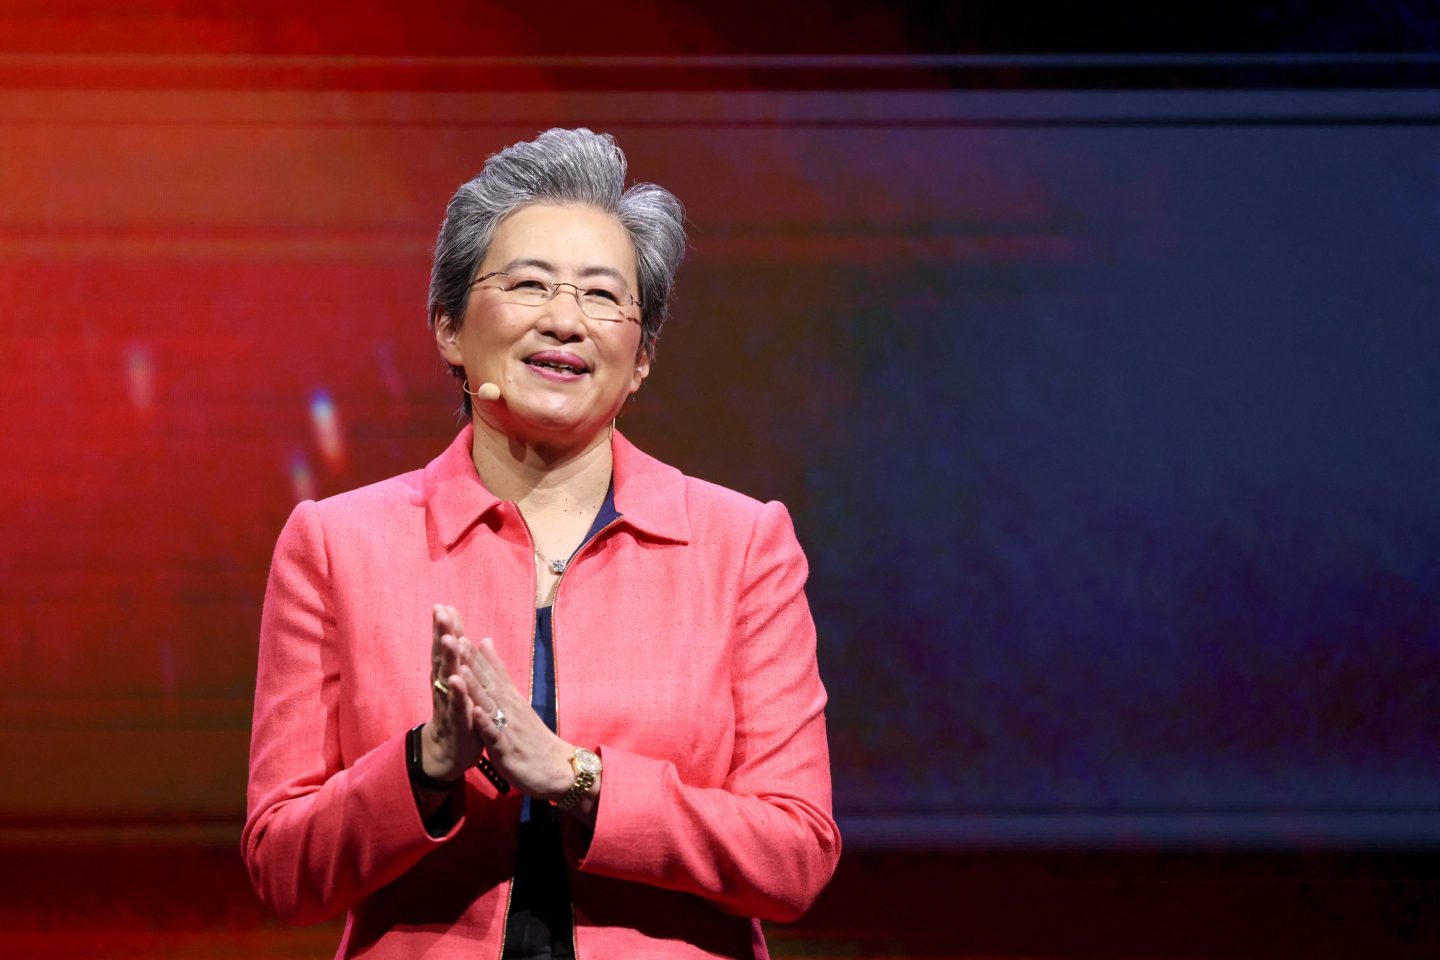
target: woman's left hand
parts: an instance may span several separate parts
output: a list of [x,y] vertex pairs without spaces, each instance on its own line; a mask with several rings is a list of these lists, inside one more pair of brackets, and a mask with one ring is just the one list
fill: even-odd
[[[471,699],[475,704],[474,727],[487,748],[486,753],[492,763],[519,793],[545,800],[559,799],[569,788],[576,777],[570,759],[575,749],[551,731],[510,678],[489,637],[484,637],[476,644],[463,637],[460,642],[461,675],[467,683]],[[503,714],[504,726],[497,724],[498,714]]]

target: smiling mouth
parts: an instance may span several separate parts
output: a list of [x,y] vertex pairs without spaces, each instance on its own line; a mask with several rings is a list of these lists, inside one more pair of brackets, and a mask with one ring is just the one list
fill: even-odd
[[588,368],[582,365],[577,365],[562,361],[539,359],[528,359],[524,361],[527,365],[539,368],[552,370],[563,373],[576,375],[588,373]]

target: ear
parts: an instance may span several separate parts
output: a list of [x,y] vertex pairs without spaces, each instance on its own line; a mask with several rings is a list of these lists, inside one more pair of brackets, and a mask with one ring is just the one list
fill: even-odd
[[460,347],[459,342],[458,331],[448,315],[441,314],[436,320],[434,329],[437,348],[443,359],[451,366],[463,366],[463,352]]
[[650,354],[643,343],[637,352],[636,363],[629,392],[632,396],[637,392],[650,372],[652,361]]

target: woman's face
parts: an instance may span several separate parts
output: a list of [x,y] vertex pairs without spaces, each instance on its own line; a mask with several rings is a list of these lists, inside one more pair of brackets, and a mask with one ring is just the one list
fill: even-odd
[[[506,302],[497,285],[517,277],[576,284],[581,289],[604,286],[638,299],[636,260],[628,234],[616,217],[585,205],[534,203],[512,213],[501,222],[476,277],[499,271],[508,274],[472,287],[460,328],[437,328],[437,343],[446,362],[463,367],[472,391],[487,381],[501,387],[500,401],[472,400],[475,417],[515,438],[544,445],[569,446],[588,442],[617,415],[626,398],[637,391],[650,369],[643,349],[640,322],[594,320],[585,315],[567,285],[545,304],[536,307]],[[639,320],[640,308],[631,303],[625,312]]]

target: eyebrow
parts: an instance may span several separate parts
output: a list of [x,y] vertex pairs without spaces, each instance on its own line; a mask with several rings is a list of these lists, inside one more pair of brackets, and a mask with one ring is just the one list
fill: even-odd
[[[626,278],[617,270],[610,267],[597,265],[582,268],[579,274],[579,278],[588,278],[598,276],[608,277],[615,280],[628,290],[630,286]],[[558,272],[552,263],[536,258],[518,258],[511,261],[502,268],[500,272],[508,272],[514,269],[524,267],[531,267],[540,269],[552,274]]]

